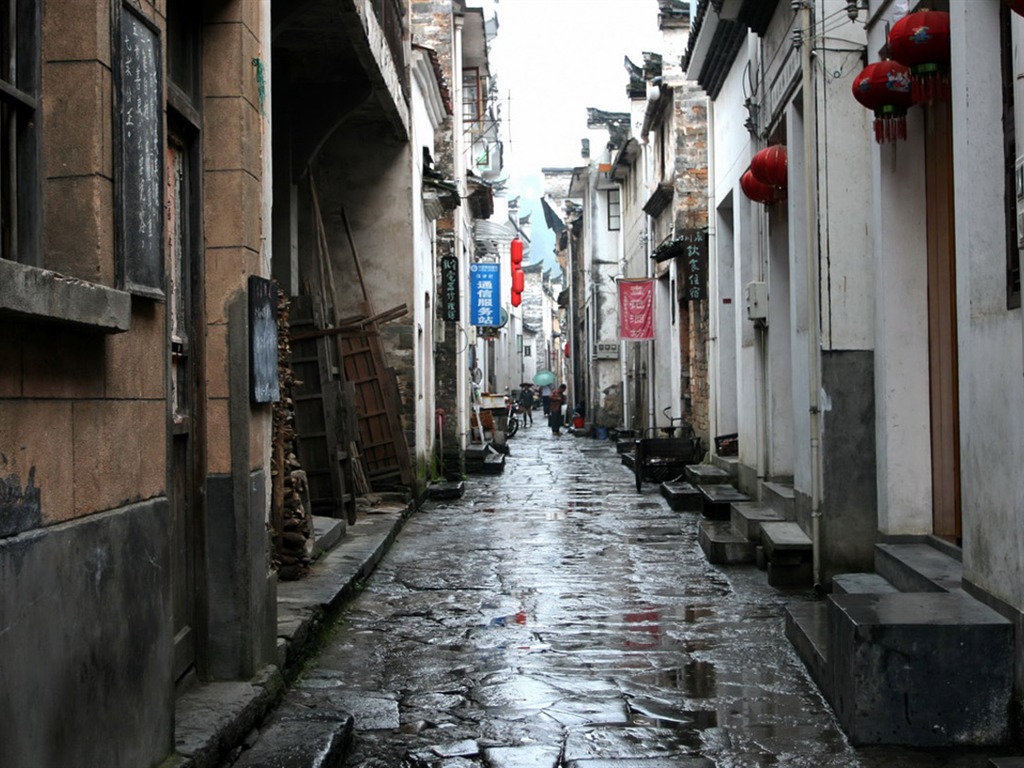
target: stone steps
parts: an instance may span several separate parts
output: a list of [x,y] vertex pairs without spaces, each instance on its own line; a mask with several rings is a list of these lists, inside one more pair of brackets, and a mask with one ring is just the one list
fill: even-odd
[[701,512],[704,517],[713,520],[729,520],[731,515],[731,505],[740,502],[750,502],[750,497],[739,491],[731,485],[722,483],[717,483],[708,485],[697,485],[701,498]]
[[955,555],[924,542],[876,545],[876,573],[841,574],[833,578],[832,594],[813,604],[799,600],[786,607],[786,634],[837,715],[852,744],[897,744],[916,747],[987,746],[1005,744],[1010,737],[1009,713],[1013,674],[1013,624],[960,589],[961,566]]
[[729,521],[704,519],[699,522],[698,541],[709,562],[716,564],[729,565],[754,563],[756,558],[756,544],[750,540],[736,532]]
[[686,480],[696,487],[704,486],[716,484],[729,484],[733,476],[728,472],[713,465],[699,464],[693,464],[685,467],[684,473]]
[[676,481],[662,482],[660,488],[661,495],[667,500],[671,509],[675,511],[701,511],[701,496],[699,490],[688,482]]

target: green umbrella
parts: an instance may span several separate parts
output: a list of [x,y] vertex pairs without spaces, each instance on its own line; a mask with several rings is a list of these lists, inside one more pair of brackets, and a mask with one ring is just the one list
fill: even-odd
[[538,372],[537,372],[533,378],[533,383],[539,386],[545,386],[554,384],[556,380],[556,377],[554,373],[548,370],[543,370]]

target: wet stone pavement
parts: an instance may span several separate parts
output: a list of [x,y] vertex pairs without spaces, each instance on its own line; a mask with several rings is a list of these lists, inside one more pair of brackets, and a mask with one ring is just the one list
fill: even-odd
[[811,596],[777,591],[754,566],[722,568],[708,564],[697,542],[697,515],[671,511],[653,483],[637,495],[630,471],[622,465],[612,443],[568,436],[554,438],[539,419],[511,441],[504,475],[469,477],[462,500],[428,503],[408,520],[398,539],[287,697],[289,705],[315,709],[321,701],[353,714],[356,732],[345,765],[351,768],[419,767],[560,768],[747,768],[772,765],[823,768],[830,766],[986,766],[988,759],[980,754],[851,748],[783,633],[784,602]]

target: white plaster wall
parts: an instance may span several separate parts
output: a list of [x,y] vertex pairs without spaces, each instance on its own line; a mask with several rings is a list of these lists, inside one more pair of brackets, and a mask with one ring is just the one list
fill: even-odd
[[737,393],[738,362],[738,326],[745,314],[741,293],[736,292],[740,281],[736,274],[735,213],[731,197],[717,210],[714,218],[715,268],[710,270],[709,293],[711,297],[709,363],[713,401],[711,430],[712,436],[736,432],[738,428],[739,408]]
[[414,358],[415,362],[415,455],[417,463],[429,461],[434,439],[435,422],[433,417],[434,407],[433,322],[435,283],[434,225],[427,217],[422,204],[423,146],[434,151],[434,128],[422,90],[417,79],[413,78],[411,113],[412,137],[412,192],[416,203],[413,207],[414,281],[412,296]]
[[951,102],[953,110],[958,323],[959,343],[964,577],[1019,609],[1024,603],[1021,550],[1024,537],[1024,486],[1020,481],[1024,442],[1020,419],[1024,406],[1021,309],[1008,310],[1006,304],[1004,187],[1001,175],[1004,166],[998,4],[951,3],[951,43],[953,88]]
[[[925,239],[923,121],[919,108],[908,112],[908,140],[886,145],[871,144],[872,179],[872,255],[875,273],[875,340],[876,462],[878,489],[878,521],[881,534],[924,534],[932,531],[927,294],[927,263]],[[885,17],[869,31],[868,51],[877,52],[885,42]]]
[[[871,183],[872,114],[852,98],[852,82],[863,66],[860,56],[851,52],[864,43],[863,28],[847,24],[834,29],[834,22],[830,25],[829,40],[817,49],[814,64],[817,112],[817,135],[828,139],[820,143],[817,155],[818,175],[818,228],[821,252],[820,262],[822,345],[823,350],[871,350],[874,344],[874,275],[871,255],[870,198],[866,193]],[[823,5],[826,18],[841,18],[846,2],[830,0]],[[800,151],[801,147],[790,145],[790,154]]]
[[[744,108],[744,71],[746,63],[758,50],[758,37],[749,34],[746,45],[740,52],[716,100],[709,105],[709,177],[712,181],[710,221],[716,222],[715,211],[731,199],[731,237],[714,237],[710,257],[711,281],[718,286],[718,299],[710,307],[710,319],[717,331],[713,335],[719,340],[712,347],[709,364],[717,373],[719,424],[714,430],[715,435],[737,430],[740,435],[740,461],[749,466],[758,467],[761,441],[758,380],[761,374],[759,349],[753,322],[747,319],[744,301],[745,284],[763,278],[760,266],[760,206],[749,201],[739,189],[739,178],[748,168],[751,155],[751,138],[744,124],[747,114]],[[717,274],[719,263],[730,264],[728,276]],[[732,304],[723,304],[722,299],[732,296]],[[730,400],[735,401],[732,407],[725,404]]]

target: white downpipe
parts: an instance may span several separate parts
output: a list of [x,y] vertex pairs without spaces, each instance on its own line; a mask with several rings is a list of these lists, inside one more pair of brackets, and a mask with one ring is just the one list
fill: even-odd
[[821,469],[820,440],[820,338],[818,296],[819,287],[816,240],[815,196],[816,190],[815,111],[812,70],[813,20],[810,0],[804,0],[801,11],[801,26],[805,33],[801,50],[803,117],[804,191],[805,198],[806,286],[807,296],[809,423],[811,486],[811,508],[813,585],[817,590],[822,586],[821,575],[820,485]]

